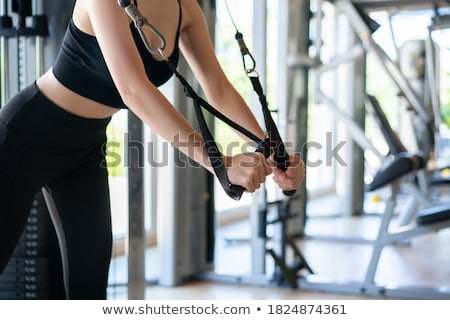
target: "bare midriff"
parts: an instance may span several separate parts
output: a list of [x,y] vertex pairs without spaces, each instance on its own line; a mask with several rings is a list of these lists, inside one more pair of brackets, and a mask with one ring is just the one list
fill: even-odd
[[114,114],[119,111],[119,109],[110,107],[82,96],[70,90],[61,84],[55,77],[51,69],[37,80],[36,84],[43,95],[63,109],[71,113],[84,118],[101,119],[109,118]]

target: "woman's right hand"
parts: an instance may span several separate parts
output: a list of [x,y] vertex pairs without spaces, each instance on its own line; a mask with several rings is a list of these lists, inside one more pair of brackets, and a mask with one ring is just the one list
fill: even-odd
[[230,182],[234,185],[239,185],[246,189],[246,192],[255,192],[265,181],[267,176],[272,173],[272,168],[270,167],[263,154],[259,152],[251,152],[247,153],[243,153],[232,156],[224,156],[224,160]]

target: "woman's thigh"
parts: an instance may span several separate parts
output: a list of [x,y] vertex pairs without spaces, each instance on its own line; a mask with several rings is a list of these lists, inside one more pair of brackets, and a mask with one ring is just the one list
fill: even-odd
[[63,249],[63,264],[67,270],[65,276],[66,289],[70,299],[105,299],[112,245],[112,235],[110,202],[107,170],[99,165],[98,160],[92,160],[65,176],[49,184],[47,188],[50,192],[57,210],[57,217],[52,217],[55,227],[60,238],[60,244]]

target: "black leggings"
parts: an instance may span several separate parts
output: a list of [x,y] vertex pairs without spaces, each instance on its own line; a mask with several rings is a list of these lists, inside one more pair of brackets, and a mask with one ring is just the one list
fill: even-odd
[[61,248],[64,271],[64,281],[68,299],[105,299],[112,244],[112,235],[109,192],[107,171],[104,165],[104,151],[106,139],[106,128],[110,119],[87,119],[66,112],[41,94],[36,85],[32,84],[14,97],[0,110],[0,273],[4,270],[15,248],[26,223],[36,193],[43,187],[52,197],[58,214],[52,218]]

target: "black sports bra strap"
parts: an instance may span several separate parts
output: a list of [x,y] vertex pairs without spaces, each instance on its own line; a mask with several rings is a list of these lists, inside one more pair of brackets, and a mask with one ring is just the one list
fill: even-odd
[[180,0],[178,0],[179,10],[179,19],[177,29],[176,39],[176,43],[178,43],[178,42],[180,31],[182,20],[182,6]]

